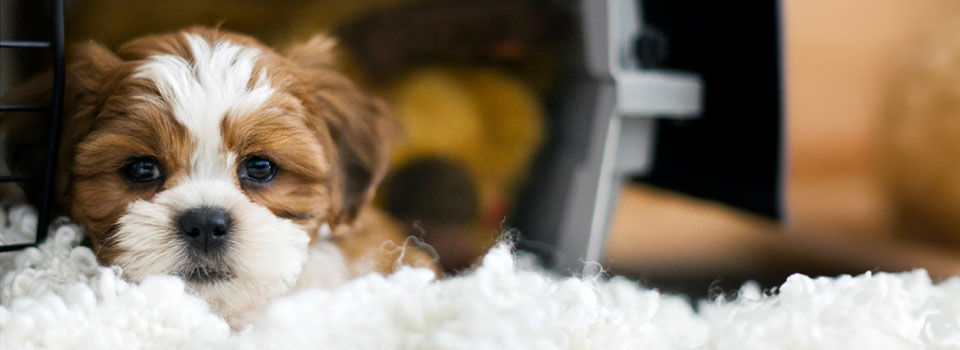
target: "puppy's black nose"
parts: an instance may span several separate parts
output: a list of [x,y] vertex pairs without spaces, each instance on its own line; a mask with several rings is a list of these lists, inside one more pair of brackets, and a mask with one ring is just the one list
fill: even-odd
[[191,208],[181,213],[178,220],[181,235],[186,242],[193,248],[205,252],[210,252],[220,248],[225,242],[232,227],[232,219],[225,209],[216,207],[203,206],[203,207]]

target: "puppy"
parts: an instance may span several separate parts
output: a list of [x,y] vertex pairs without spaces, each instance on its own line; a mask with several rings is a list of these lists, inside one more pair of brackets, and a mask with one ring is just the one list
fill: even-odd
[[[124,277],[135,282],[148,275],[167,274],[183,277],[189,290],[206,300],[235,327],[242,326],[265,302],[323,274],[337,280],[372,271],[390,273],[398,263],[436,269],[430,255],[406,242],[395,224],[368,204],[386,169],[390,141],[396,128],[384,103],[364,93],[333,68],[333,40],[322,36],[277,52],[247,36],[215,29],[191,28],[179,32],[145,37],[128,42],[114,52],[93,43],[79,46],[69,64],[61,149],[60,197],[72,218],[85,229],[87,240],[102,264],[122,267]],[[327,256],[311,260],[325,266],[308,265],[308,252]]]

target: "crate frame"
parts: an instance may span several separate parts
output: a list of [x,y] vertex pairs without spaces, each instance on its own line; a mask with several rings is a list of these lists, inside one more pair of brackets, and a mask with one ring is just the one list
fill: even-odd
[[65,68],[65,62],[64,7],[63,0],[50,0],[50,13],[52,26],[49,41],[22,41],[18,40],[0,41],[0,50],[20,49],[25,50],[51,50],[53,54],[52,65],[54,76],[51,94],[51,99],[48,104],[8,105],[0,104],[0,118],[6,117],[9,113],[47,111],[46,115],[50,120],[47,136],[46,149],[44,161],[44,168],[41,174],[13,174],[0,177],[0,183],[35,181],[39,181],[43,183],[42,199],[37,208],[38,214],[37,227],[34,242],[4,245],[0,245],[0,252],[18,250],[37,246],[45,240],[48,234],[50,219],[56,199],[56,179],[64,94]]

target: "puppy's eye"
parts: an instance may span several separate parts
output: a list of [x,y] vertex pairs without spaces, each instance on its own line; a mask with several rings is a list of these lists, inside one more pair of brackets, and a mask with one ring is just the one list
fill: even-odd
[[258,157],[248,157],[238,169],[238,175],[240,179],[263,183],[271,181],[277,173],[278,168],[276,164],[266,159]]
[[157,160],[151,157],[143,157],[141,158],[136,158],[122,168],[121,169],[121,173],[129,180],[136,183],[143,183],[156,181],[162,178],[161,170]]

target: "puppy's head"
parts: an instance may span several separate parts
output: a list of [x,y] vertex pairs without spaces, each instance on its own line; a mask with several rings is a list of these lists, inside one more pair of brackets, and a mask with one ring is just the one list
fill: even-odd
[[381,103],[361,93],[352,83],[329,67],[331,40],[319,37],[278,54],[249,37],[217,30],[194,28],[180,32],[137,39],[122,46],[115,53],[94,44],[79,47],[76,59],[68,68],[70,97],[64,144],[69,173],[64,184],[72,217],[85,227],[90,242],[103,263],[119,265],[128,279],[136,280],[150,274],[181,275],[192,289],[228,317],[287,289],[296,280],[305,258],[308,243],[322,226],[349,223],[385,173],[387,146],[393,125]]

